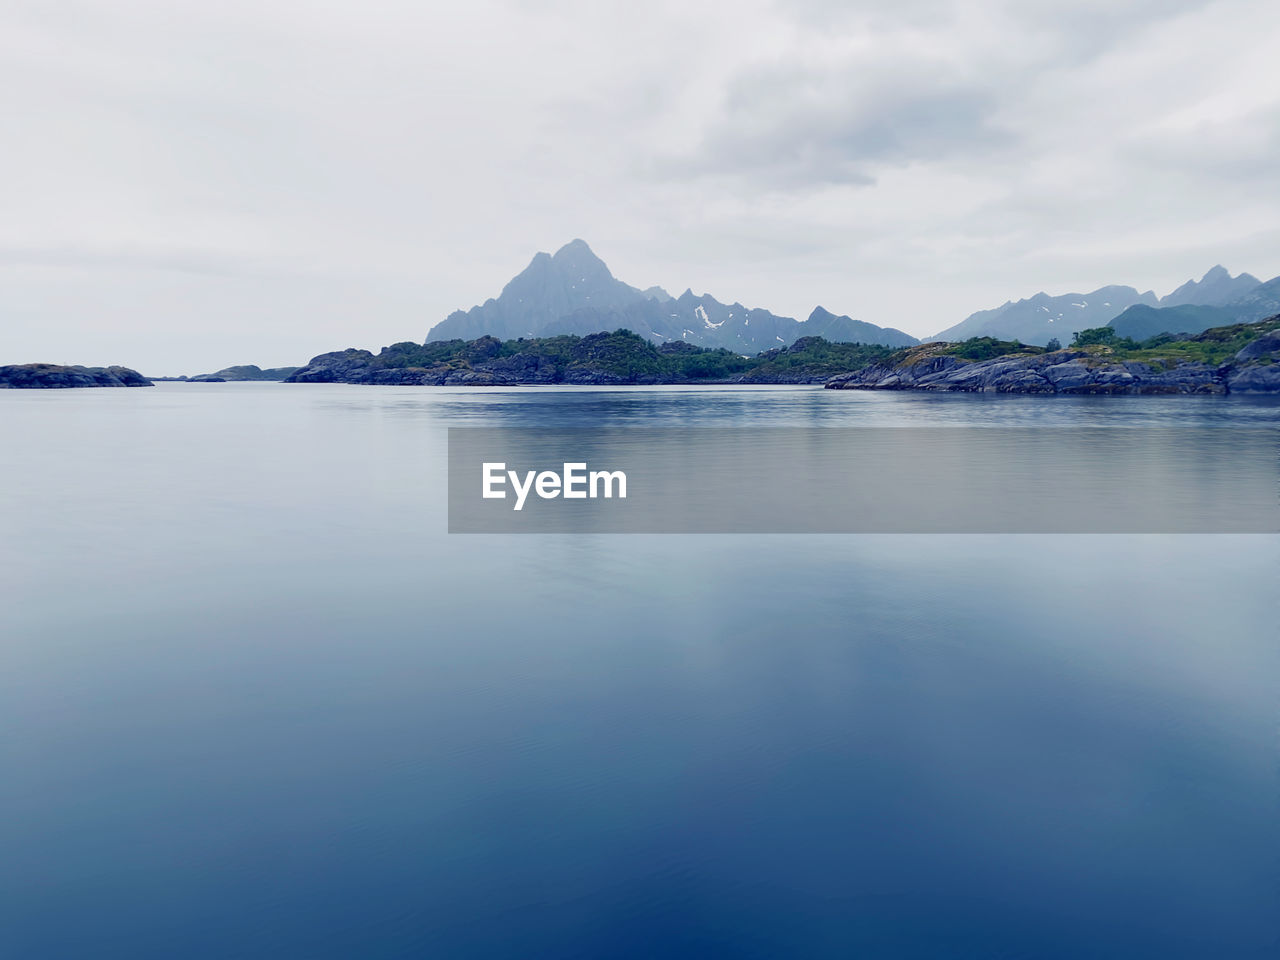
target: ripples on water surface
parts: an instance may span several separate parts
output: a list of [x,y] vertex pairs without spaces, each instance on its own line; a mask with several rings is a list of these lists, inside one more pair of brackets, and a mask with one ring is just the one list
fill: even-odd
[[1274,957],[1277,939],[1276,599],[1280,552],[1275,536],[448,537],[445,533],[445,427],[464,425],[1207,425],[1275,424],[1274,402],[1203,398],[1040,398],[847,393],[810,389],[464,390],[167,383],[151,390],[0,392],[3,637],[0,652],[0,956],[20,958],[745,957]]

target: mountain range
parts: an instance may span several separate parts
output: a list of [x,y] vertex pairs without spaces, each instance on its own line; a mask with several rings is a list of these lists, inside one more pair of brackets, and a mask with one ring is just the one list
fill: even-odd
[[721,347],[747,356],[792,343],[803,336],[820,336],[831,342],[853,342],[894,347],[914,345],[917,339],[897,329],[884,328],[816,307],[805,322],[734,302],[725,304],[709,294],[695,295],[690,288],[676,298],[657,286],[642,290],[618,280],[583,240],[575,239],[553,254],[537,253],[528,266],[505,286],[500,295],[466,311],[457,310],[429,331],[428,342],[452,339],[471,340],[488,334],[503,340],[628,329],[656,344],[678,341],[704,347]]
[[[1189,283],[1163,299],[1159,308],[1152,308],[1140,305],[1129,308],[1108,323],[1121,336],[1141,340],[1160,334],[1197,334],[1216,327],[1237,323],[1250,323],[1280,313],[1280,276],[1264,283],[1247,274],[1241,275],[1215,287],[1203,288],[1189,293],[1194,299],[1170,304],[1170,300],[1184,294]],[[1227,272],[1216,266],[1223,275]]]
[[995,309],[977,312],[927,340],[959,341],[974,337],[990,337],[1043,346],[1054,338],[1066,344],[1077,331],[1111,325],[1120,335],[1143,339],[1161,333],[1199,333],[1212,327],[1260,319],[1280,311],[1280,277],[1264,283],[1246,272],[1233,277],[1222,265],[1213,266],[1199,281],[1191,279],[1161,299],[1152,290],[1141,293],[1131,286],[1105,286],[1091,292],[1052,296],[1043,292],[1019,301],[1009,301]]
[[[748,356],[791,343],[804,336],[820,336],[829,341],[900,347],[921,342],[909,334],[816,307],[804,322],[688,290],[675,297],[658,285],[642,289],[620,281],[582,239],[575,239],[552,254],[541,252],[492,299],[465,311],[459,309],[429,330],[427,341],[472,340],[486,335],[505,340],[630,329],[656,345],[679,341],[702,347],[723,348]],[[1075,332],[1110,325],[1121,335],[1140,340],[1163,333],[1199,333],[1212,327],[1255,320],[1280,312],[1280,277],[1264,283],[1246,272],[1235,276],[1220,264],[1163,297],[1125,285],[1108,285],[1086,293],[1049,294],[1044,292],[973,314],[927,340],[960,341],[979,336],[1043,346],[1053,340],[1068,344]]]

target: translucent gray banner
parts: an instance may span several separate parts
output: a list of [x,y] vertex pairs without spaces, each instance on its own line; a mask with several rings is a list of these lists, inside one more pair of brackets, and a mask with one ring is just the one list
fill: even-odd
[[449,532],[465,533],[1280,533],[1280,428],[629,428],[595,429],[452,428],[449,432]]

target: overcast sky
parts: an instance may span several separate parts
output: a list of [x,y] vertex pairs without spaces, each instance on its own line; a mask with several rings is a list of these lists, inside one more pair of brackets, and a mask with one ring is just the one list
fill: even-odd
[[0,362],[123,363],[153,374],[200,373],[232,363],[295,364],[326,350],[420,339],[445,314],[492,297],[535,254],[580,236],[628,283],[698,291],[803,318],[815,305],[924,336],[1009,299],[1128,283],[1162,294],[1217,263],[1267,279],[1280,270],[1280,7],[1271,0],[1058,0],[865,2],[453,2],[63,2],[0,0]]

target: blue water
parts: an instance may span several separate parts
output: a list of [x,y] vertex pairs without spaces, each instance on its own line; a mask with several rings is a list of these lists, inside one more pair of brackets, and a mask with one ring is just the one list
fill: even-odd
[[0,958],[44,958],[771,957],[1275,957],[1280,939],[1277,584],[1280,538],[1272,536],[447,536],[445,430],[449,425],[664,425],[1275,424],[1276,403],[1217,398],[1040,398],[847,393],[809,389],[534,389],[498,391],[257,384],[165,384],[149,390],[0,391]]

